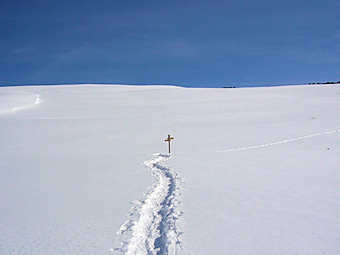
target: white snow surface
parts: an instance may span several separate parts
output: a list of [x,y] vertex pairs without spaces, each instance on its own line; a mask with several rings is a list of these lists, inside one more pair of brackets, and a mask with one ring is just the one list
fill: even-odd
[[[181,213],[177,208],[180,202],[179,198],[180,194],[179,190],[181,185],[180,179],[174,171],[160,163],[165,159],[170,157],[167,155],[159,154],[157,159],[149,160],[144,163],[154,177],[155,181],[155,185],[145,200],[141,202],[140,208],[134,206],[130,215],[131,219],[127,220],[121,227],[118,234],[122,235],[123,243],[121,251],[126,254],[130,255],[137,254],[176,254],[179,242],[179,234],[176,228],[176,221]],[[132,220],[136,213],[138,214],[136,221]]]
[[[184,88],[167,86],[69,85],[54,86],[0,87],[0,254],[28,254],[32,255],[77,254],[257,254],[261,255],[284,254],[340,254],[340,85],[293,86],[262,88],[212,89]],[[173,136],[171,157],[167,155],[167,144],[164,140],[169,133]]]
[[29,93],[23,93],[15,91],[0,91],[0,114],[12,113],[21,110],[30,108],[41,103],[40,95],[39,94]]

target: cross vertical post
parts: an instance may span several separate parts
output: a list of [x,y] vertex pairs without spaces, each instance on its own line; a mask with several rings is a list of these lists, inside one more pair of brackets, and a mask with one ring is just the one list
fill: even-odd
[[171,137],[170,134],[169,134],[167,139],[164,141],[168,142],[169,155],[171,152],[170,143],[172,139],[173,141],[174,137]]

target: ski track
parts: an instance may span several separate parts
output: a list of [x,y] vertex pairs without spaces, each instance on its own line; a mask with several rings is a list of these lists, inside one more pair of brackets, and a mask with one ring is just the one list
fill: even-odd
[[313,134],[299,137],[289,139],[265,144],[257,145],[246,147],[237,148],[233,149],[229,149],[218,151],[216,152],[230,152],[246,150],[254,149],[271,146],[286,143],[301,140],[318,136],[335,133],[340,132],[340,129],[336,129],[338,130],[329,131],[318,133]]
[[177,209],[180,202],[180,192],[181,180],[173,169],[167,167],[161,163],[170,157],[167,155],[157,154],[158,158],[144,162],[145,167],[152,174],[153,180],[153,186],[149,190],[144,200],[134,202],[135,206],[130,209],[129,218],[120,228],[117,234],[121,236],[122,241],[121,246],[118,250],[127,255],[155,255],[176,254],[180,246],[179,233],[176,224],[176,220],[183,214]]

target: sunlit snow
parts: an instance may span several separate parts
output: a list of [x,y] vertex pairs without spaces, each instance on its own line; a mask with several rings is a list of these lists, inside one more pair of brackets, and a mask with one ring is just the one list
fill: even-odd
[[[340,254],[340,85],[290,86],[266,88],[206,89],[165,86],[73,85],[54,86],[0,87],[0,94],[0,220],[0,254],[52,255],[57,254],[244,254],[272,255],[277,254]],[[167,155],[168,145],[164,140],[169,134],[174,137],[171,156]]]

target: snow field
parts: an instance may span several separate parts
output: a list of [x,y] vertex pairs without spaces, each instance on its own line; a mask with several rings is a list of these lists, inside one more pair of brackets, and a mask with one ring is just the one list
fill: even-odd
[[[340,147],[340,89],[339,85],[321,86],[294,86],[270,88],[218,89],[189,89],[166,86],[148,86],[67,85],[61,86],[17,87],[0,88],[0,210],[0,253],[12,255],[71,254],[75,255],[96,254],[255,254],[267,255],[278,254],[323,254],[338,255],[340,248],[340,189]],[[149,160],[154,151],[166,152],[167,144],[163,141],[169,133],[175,137],[170,158],[161,154]],[[185,179],[185,185],[181,185],[181,178]]]

